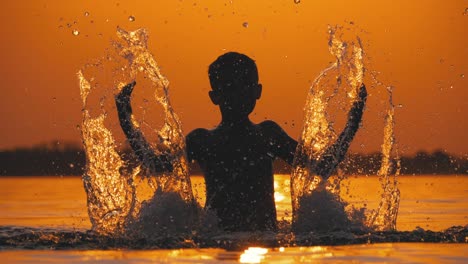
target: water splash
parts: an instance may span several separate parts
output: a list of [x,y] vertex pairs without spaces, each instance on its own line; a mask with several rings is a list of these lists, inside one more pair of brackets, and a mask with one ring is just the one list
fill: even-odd
[[94,230],[101,234],[109,235],[115,233],[122,233],[124,228],[126,219],[132,209],[132,205],[135,201],[134,189],[132,183],[132,178],[125,177],[119,173],[124,163],[115,149],[116,144],[111,132],[103,125],[107,114],[103,113],[95,118],[91,118],[89,110],[87,110],[87,99],[91,89],[91,84],[86,80],[81,71],[79,71],[78,76],[80,87],[81,96],[83,101],[83,118],[81,130],[86,156],[86,172],[83,176],[83,182],[87,195],[88,213]]
[[386,87],[389,94],[389,104],[390,106],[387,112],[385,120],[384,135],[384,141],[382,145],[382,159],[381,166],[378,173],[382,188],[381,200],[377,209],[373,212],[368,221],[367,225],[376,230],[382,231],[387,230],[396,230],[396,223],[398,212],[400,197],[400,192],[398,188],[398,184],[397,177],[400,172],[400,164],[398,160],[396,163],[396,169],[394,174],[394,162],[392,158],[392,154],[395,142],[394,131],[394,127],[395,123],[394,118],[394,108],[392,97],[392,87]]
[[[127,60],[128,64],[129,73],[132,79],[136,78],[140,74],[148,77],[151,82],[151,86],[154,91],[154,95],[156,100],[163,109],[164,117],[164,123],[161,129],[153,129],[158,137],[158,141],[152,146],[157,154],[164,152],[168,155],[174,168],[173,172],[160,175],[156,178],[157,184],[162,192],[175,192],[179,193],[184,201],[188,202],[192,202],[194,198],[192,193],[187,161],[185,155],[185,138],[183,134],[181,124],[177,115],[172,108],[169,99],[169,80],[161,73],[157,63],[153,56],[147,48],[148,35],[145,29],[140,29],[128,32],[118,27],[117,35],[122,42],[113,42],[120,55]],[[120,88],[127,83],[120,83]],[[137,119],[133,118],[134,122]]]
[[[117,91],[132,80],[139,79],[149,80],[148,86],[154,91],[156,102],[163,108],[164,122],[161,129],[152,129],[157,136],[156,143],[150,143],[153,151],[157,154],[165,153],[173,167],[173,171],[156,175],[152,171],[142,170],[138,167],[131,171],[126,170],[128,163],[123,160],[117,151],[117,144],[111,131],[105,121],[107,116],[104,105],[105,97],[100,100],[100,113],[97,117],[93,118],[90,113],[93,106],[88,104],[88,95],[99,88],[98,76],[85,77],[83,71],[78,71],[78,76],[83,104],[82,136],[87,160],[87,167],[83,180],[88,200],[89,215],[94,231],[100,234],[150,238],[189,230],[192,225],[197,223],[197,206],[192,192],[185,152],[185,141],[179,119],[173,110],[169,101],[169,81],[162,75],[154,58],[147,48],[148,35],[145,29],[140,29],[128,32],[118,27],[117,32],[118,39],[112,42],[117,55],[108,55],[104,61],[119,61],[119,67],[112,69],[112,77]],[[142,199],[138,189],[144,184],[153,195],[148,199]],[[106,68],[102,61],[91,65],[91,67]],[[140,127],[136,118],[132,115],[132,121],[136,127]],[[137,175],[142,176],[143,180],[137,180]],[[94,80],[93,84],[88,80]]]
[[[328,178],[333,171],[327,171],[325,175],[318,175],[316,165],[337,138],[335,131],[336,126],[330,112],[334,109],[341,109],[345,113],[358,98],[358,92],[363,80],[365,71],[363,46],[359,37],[347,41],[343,40],[343,31],[341,27],[329,27],[329,51],[335,58],[335,62],[321,72],[314,81],[309,91],[304,109],[304,116],[303,128],[296,151],[291,178],[291,194],[293,214],[293,229],[297,232],[319,231],[324,232],[331,231],[338,228],[344,228],[359,225],[361,229],[366,225],[377,230],[394,230],[398,209],[399,193],[396,180],[390,182],[391,171],[389,165],[394,141],[393,130],[394,123],[393,116],[393,104],[388,112],[384,138],[382,167],[379,173],[381,179],[383,196],[378,210],[370,217],[365,214],[365,208],[355,209],[340,198],[339,194],[341,181],[347,176],[340,174],[331,181],[322,180]],[[331,162],[338,163],[337,159]],[[333,167],[334,164],[327,164]]]
[[[88,165],[83,180],[88,197],[89,214],[93,225],[93,230],[100,234],[122,234],[128,236],[150,239],[182,232],[191,232],[200,222],[200,212],[197,206],[192,192],[185,152],[185,140],[178,117],[174,112],[169,101],[169,81],[162,74],[153,56],[147,48],[148,35],[144,28],[128,32],[118,27],[117,32],[118,39],[112,43],[117,55],[106,56],[108,61],[124,60],[112,73],[117,92],[124,86],[134,80],[143,78],[154,92],[156,102],[163,108],[164,123],[160,129],[152,129],[157,139],[151,146],[154,153],[167,155],[174,169],[172,173],[161,173],[157,175],[148,170],[140,171],[138,167],[131,171],[127,170],[127,165],[116,150],[118,145],[105,121],[107,117],[104,107],[104,99],[100,100],[100,113],[95,117],[91,116],[88,95],[99,87],[94,75],[87,78],[81,70],[78,75],[83,106],[82,136],[86,151]],[[335,177],[333,181],[325,181],[333,171],[318,175],[314,166],[336,139],[334,119],[330,117],[330,109],[340,109],[345,113],[357,99],[357,94],[364,77],[363,49],[359,37],[348,42],[341,39],[340,27],[330,27],[329,50],[336,60],[332,65],[321,72],[312,85],[306,101],[304,126],[296,152],[291,182],[293,217],[293,228],[304,231],[319,230],[324,232],[332,231],[337,227],[349,226],[357,222],[367,224],[377,230],[394,230],[398,208],[399,195],[396,180],[390,181],[390,163],[393,144],[393,105],[388,114],[383,147],[384,157],[379,175],[382,180],[383,196],[381,205],[367,221],[363,209],[346,211],[347,204],[339,197],[341,179],[346,175]],[[142,182],[147,184],[152,194],[151,198],[141,199],[138,190]],[[133,115],[132,121],[136,127],[141,127]],[[209,218],[210,226],[215,226],[217,222]],[[103,68],[103,64],[98,62],[92,66]],[[143,180],[137,180],[137,175],[143,176]]]
[[[304,110],[305,117],[301,136],[296,151],[291,179],[291,188],[293,215],[293,228],[302,231],[318,228],[323,231],[327,231],[327,223],[311,222],[312,219],[326,219],[321,217],[333,208],[336,222],[333,226],[346,225],[346,218],[343,214],[338,216],[339,212],[344,212],[344,206],[337,192],[339,181],[334,184],[327,184],[323,177],[327,178],[331,175],[317,175],[314,166],[321,158],[325,152],[337,138],[333,125],[328,116],[328,111],[333,100],[339,102],[339,107],[349,107],[343,105],[344,100],[336,100],[341,91],[346,91],[347,101],[355,102],[364,74],[364,67],[362,61],[363,48],[359,39],[352,42],[343,42],[337,32],[340,27],[329,27],[329,50],[336,60],[331,66],[322,71],[314,81],[308,93]],[[326,222],[331,222],[330,218]]]

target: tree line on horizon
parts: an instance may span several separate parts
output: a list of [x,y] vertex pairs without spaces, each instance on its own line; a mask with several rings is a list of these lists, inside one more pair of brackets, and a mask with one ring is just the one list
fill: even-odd
[[[0,151],[0,176],[22,176],[71,175],[81,175],[85,172],[86,160],[84,151],[82,147],[73,143],[61,143],[57,141],[52,143],[39,145],[29,148],[20,148]],[[431,153],[421,151],[412,156],[403,156],[399,158],[400,162],[400,174],[404,175],[419,174],[457,174],[461,175],[468,174],[468,158],[453,156],[441,150],[437,150]],[[348,154],[347,158],[341,163],[339,170],[346,174],[376,175],[380,167],[382,157],[381,153],[372,153],[368,154]],[[274,162],[274,173],[290,174],[292,168],[280,159]],[[129,168],[136,166],[138,162],[130,149],[126,148],[119,152],[128,162]],[[200,168],[195,164],[191,164],[191,174],[196,175],[202,174]]]

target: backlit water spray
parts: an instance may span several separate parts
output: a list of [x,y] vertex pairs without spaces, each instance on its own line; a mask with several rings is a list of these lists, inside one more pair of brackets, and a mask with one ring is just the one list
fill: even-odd
[[[113,43],[113,53],[93,64],[87,64],[78,73],[83,108],[82,135],[87,161],[86,173],[82,176],[87,196],[89,217],[94,231],[104,235],[152,239],[190,232],[200,227],[200,211],[192,192],[185,151],[185,141],[180,122],[169,101],[169,81],[161,73],[156,61],[147,48],[148,35],[144,29],[128,32],[119,28],[117,32],[117,38]],[[379,173],[383,191],[379,208],[366,216],[358,214],[364,210],[345,210],[346,204],[339,195],[341,181],[345,176],[332,177],[325,181],[333,171],[318,173],[314,165],[337,138],[332,117],[329,111],[331,107],[347,109],[358,99],[358,91],[363,81],[365,71],[363,47],[359,38],[352,41],[340,40],[340,27],[329,27],[329,48],[336,61],[320,73],[311,86],[306,102],[303,129],[296,152],[291,180],[293,219],[293,228],[300,232],[313,230],[330,231],[339,226],[348,226],[356,222],[376,230],[394,230],[398,208],[399,194],[395,179],[391,181],[392,165],[391,155],[394,143],[393,128],[393,105],[388,112],[386,120],[382,167]],[[127,84],[136,80],[138,85],[153,91],[157,103],[162,109],[163,124],[160,129],[151,128],[156,140],[150,140],[151,148],[157,155],[163,153],[168,157],[174,169],[169,173],[155,173],[149,169],[129,168],[125,157],[118,152],[119,144],[112,134],[105,105],[105,95],[100,101],[97,115],[94,104],[89,104],[89,95],[99,90],[105,82],[98,78],[111,79],[110,87],[103,87],[108,90],[114,87],[116,94]],[[102,76],[86,73],[90,68],[100,72],[109,65],[113,65],[112,73]],[[147,186],[151,195],[145,198],[139,193],[142,185]],[[133,125],[140,130],[140,123],[132,115]]]
[[400,165],[399,160],[396,161],[396,165],[392,157],[392,153],[394,149],[395,140],[394,133],[394,127],[395,123],[394,118],[394,107],[392,99],[392,87],[386,87],[389,94],[389,108],[387,111],[385,119],[384,136],[384,141],[382,145],[382,160],[380,169],[378,173],[380,184],[381,182],[382,191],[381,200],[377,209],[369,217],[366,224],[373,229],[381,231],[388,230],[396,230],[396,222],[398,213],[400,197],[400,192],[398,188],[397,176],[399,175],[400,169]]
[[[84,67],[102,68],[104,64],[110,61],[120,61],[119,66],[113,72],[114,77],[118,76],[113,83],[118,90],[131,81],[140,80],[153,90],[156,101],[163,108],[164,120],[162,128],[153,130],[157,137],[156,143],[151,144],[152,150],[157,154],[163,153],[168,157],[173,168],[172,172],[155,174],[152,170],[141,170],[137,167],[131,171],[125,170],[125,162],[116,150],[118,145],[109,128],[105,124],[107,113],[101,106],[101,113],[96,117],[92,117],[90,113],[93,106],[87,104],[88,95],[100,86],[98,81],[93,86],[89,80],[95,81],[95,76],[85,76],[82,69],[78,72],[78,76],[83,106],[82,136],[86,154],[87,166],[83,179],[88,201],[88,210],[93,230],[100,234],[109,235],[133,236],[149,238],[148,236],[184,232],[191,228],[191,225],[197,223],[197,209],[192,192],[187,163],[185,156],[185,139],[182,132],[180,121],[170,105],[168,93],[169,87],[169,82],[161,73],[154,58],[147,48],[148,35],[144,29],[128,32],[120,28],[116,31],[118,39],[112,43],[118,55],[108,56],[102,61]],[[143,201],[137,191],[140,184],[146,184],[154,195],[149,199]],[[137,129],[141,126],[132,115],[132,121]],[[137,175],[143,176],[143,180],[137,180]]]
[[[293,229],[299,232],[321,231],[325,232],[348,227],[356,223],[362,228],[368,227],[377,230],[395,230],[399,199],[399,192],[395,175],[391,181],[392,165],[392,153],[394,142],[394,110],[392,102],[392,90],[388,89],[390,106],[387,113],[382,150],[382,164],[378,174],[382,185],[382,198],[378,209],[369,214],[365,215],[363,210],[353,208],[346,210],[347,204],[340,198],[340,184],[345,176],[340,174],[336,177],[328,178],[333,170],[324,171],[316,166],[324,156],[330,154],[325,151],[330,148],[337,138],[334,126],[334,119],[330,117],[330,110],[334,108],[349,109],[358,98],[358,92],[363,80],[365,71],[364,62],[364,53],[361,41],[358,37],[349,41],[342,40],[343,28],[338,27],[329,27],[329,51],[335,57],[335,62],[321,72],[314,81],[308,93],[304,110],[304,117],[303,127],[296,151],[291,178],[291,195],[293,215]],[[334,168],[339,161],[332,158],[327,166]]]

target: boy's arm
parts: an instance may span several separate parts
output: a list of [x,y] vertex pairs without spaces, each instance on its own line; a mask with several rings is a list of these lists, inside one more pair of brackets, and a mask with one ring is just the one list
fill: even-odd
[[338,165],[344,158],[347,151],[359,127],[362,117],[367,95],[366,87],[363,83],[359,91],[359,99],[353,103],[353,105],[348,114],[348,119],[347,123],[345,127],[334,144],[328,148],[317,163],[315,169],[316,173],[322,177],[322,179],[326,181],[331,175],[334,171]]
[[151,147],[138,127],[138,125],[133,118],[130,100],[132,91],[137,82],[133,82],[123,87],[121,91],[115,96],[115,100],[121,127],[128,140],[130,145],[140,162],[153,173],[171,171],[174,169],[167,155],[158,155],[157,157]]

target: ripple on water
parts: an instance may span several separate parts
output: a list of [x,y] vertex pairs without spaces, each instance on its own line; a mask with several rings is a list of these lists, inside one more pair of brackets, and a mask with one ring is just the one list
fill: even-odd
[[0,226],[0,249],[78,249],[82,250],[103,249],[161,249],[184,248],[221,248],[233,250],[239,250],[250,246],[277,247],[330,245],[343,245],[394,242],[420,242],[443,243],[468,243],[468,226],[464,226],[455,226],[439,232],[419,228],[412,231],[384,231],[380,232],[338,231],[334,232],[301,234],[265,232],[252,232],[220,233],[216,235],[205,236],[201,234],[193,233],[189,236],[181,235],[161,236],[148,242],[144,239],[135,240],[98,235],[91,230],[79,231],[51,228],[37,228],[13,226]]

